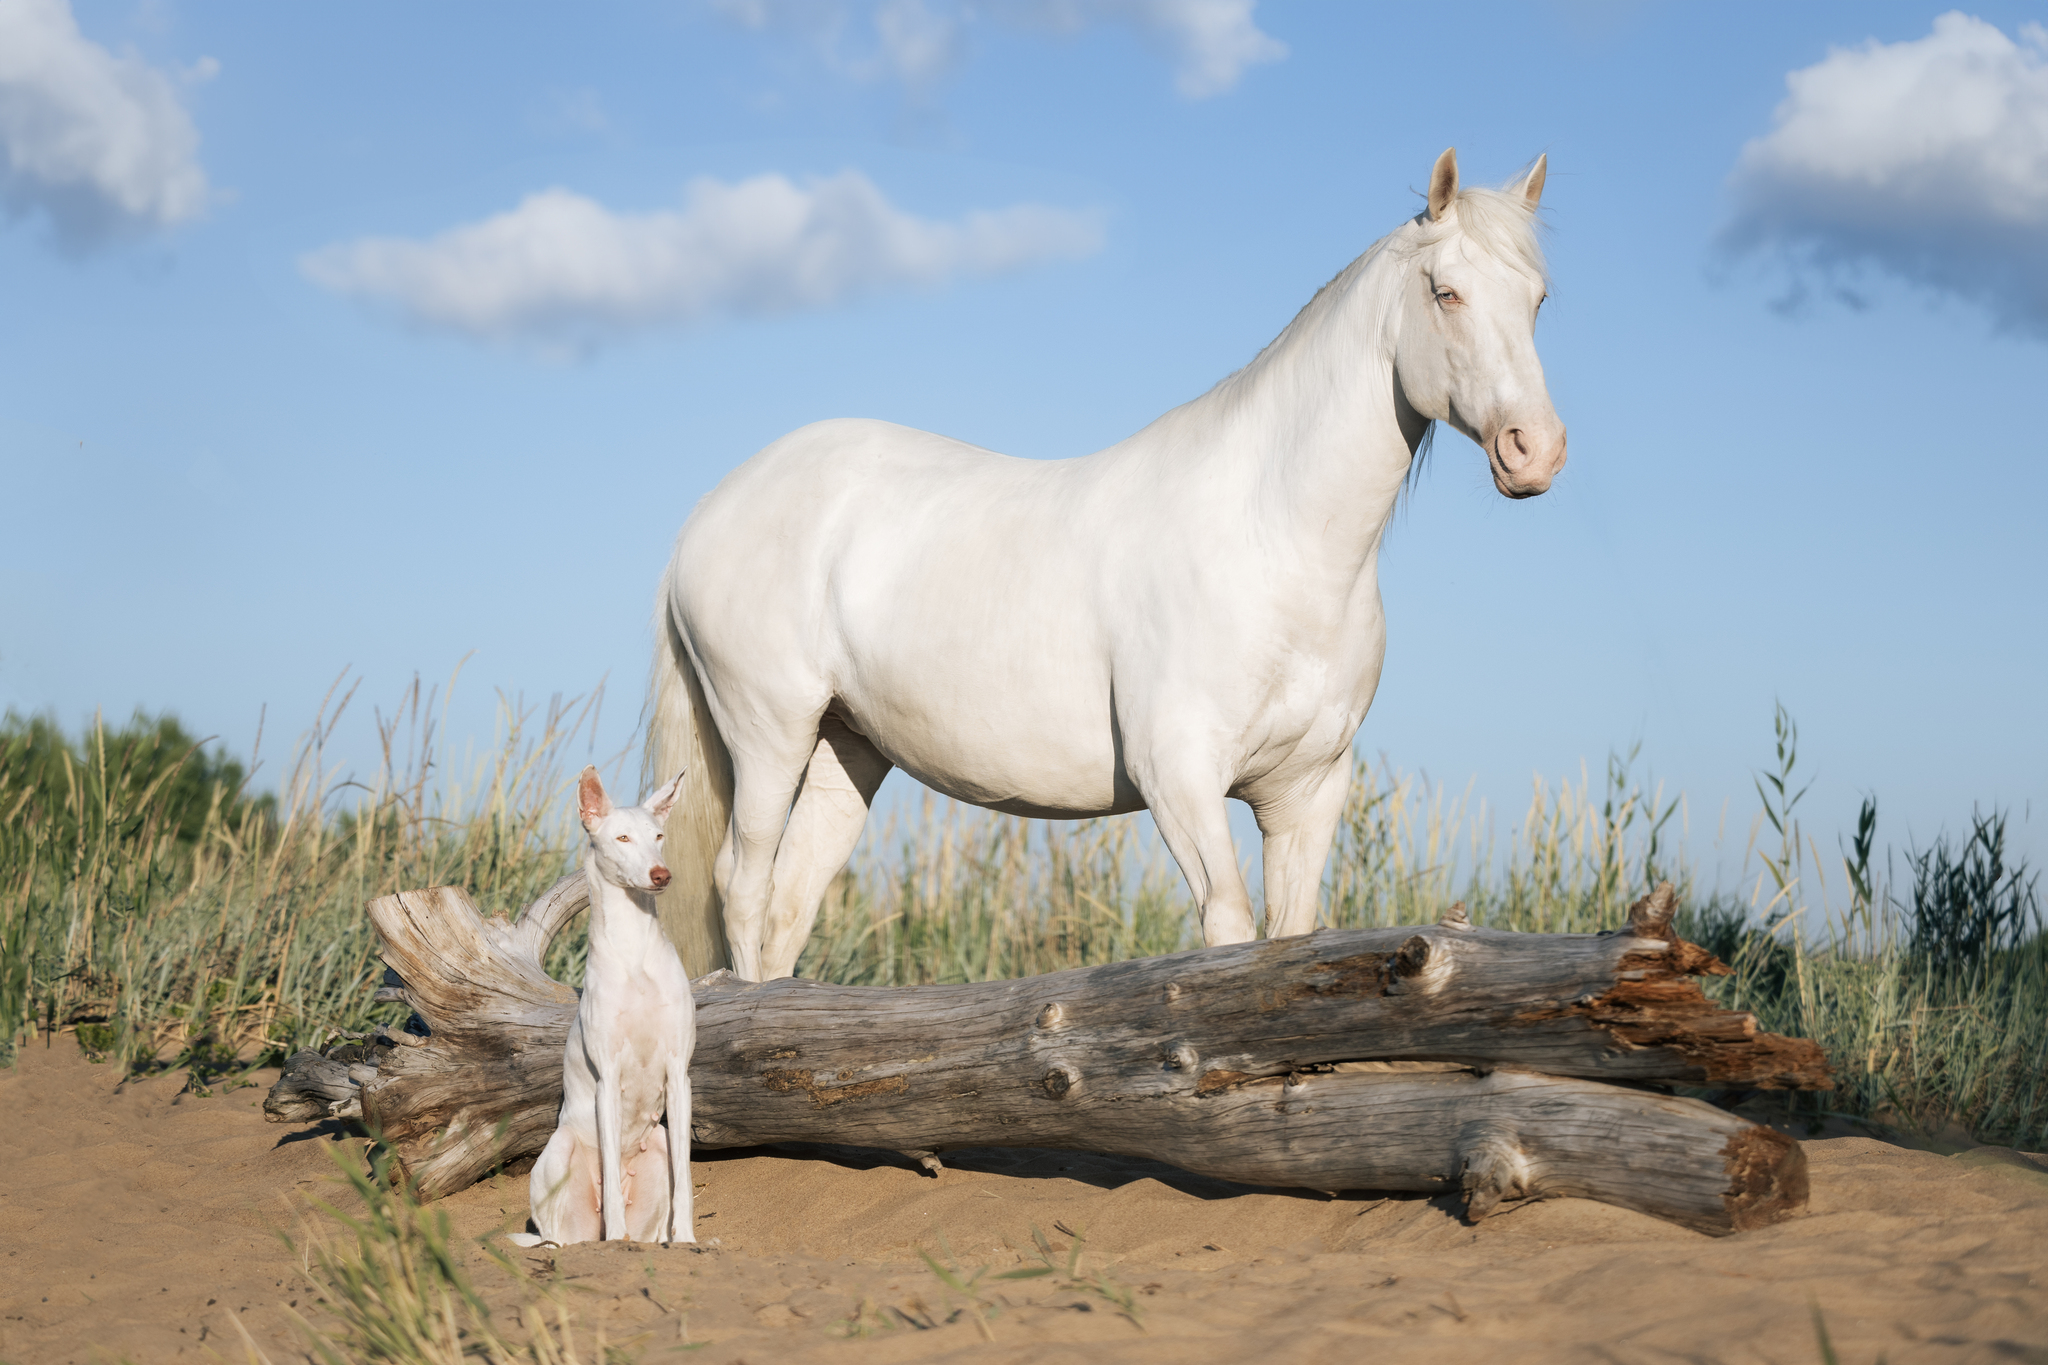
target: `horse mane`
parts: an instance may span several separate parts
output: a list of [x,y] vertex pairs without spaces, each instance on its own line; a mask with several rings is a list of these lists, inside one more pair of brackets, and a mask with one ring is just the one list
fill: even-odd
[[[1537,234],[1537,213],[1520,191],[1524,176],[1517,176],[1504,188],[1474,187],[1461,189],[1453,201],[1455,211],[1433,222],[1424,211],[1408,223],[1416,232],[1398,245],[1403,256],[1436,244],[1460,231],[1490,254],[1512,261],[1548,285],[1547,266]],[[1281,331],[1245,365],[1213,385],[1211,393],[1235,387],[1233,382],[1249,375],[1265,360],[1320,321],[1367,265],[1384,251],[1395,248],[1404,229],[1398,228],[1372,244],[1318,290]]]
[[[1537,235],[1537,213],[1520,190],[1527,172],[1498,189],[1477,186],[1461,189],[1453,201],[1454,211],[1433,222],[1425,211],[1372,244],[1317,291],[1288,324],[1245,365],[1223,378],[1187,406],[1221,404],[1232,408],[1244,398],[1248,381],[1294,346],[1322,335],[1321,321],[1336,307],[1358,277],[1381,253],[1396,249],[1404,256],[1439,243],[1453,233],[1462,232],[1490,254],[1510,260],[1548,284],[1547,267]],[[1403,480],[1403,497],[1413,496],[1416,479],[1432,446],[1436,423],[1427,424]]]

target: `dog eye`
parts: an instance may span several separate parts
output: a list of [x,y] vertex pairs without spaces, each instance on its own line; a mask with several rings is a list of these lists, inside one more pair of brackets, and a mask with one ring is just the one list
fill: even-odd
[[656,842],[659,843],[665,839],[665,835],[658,833],[656,837]]
[[622,834],[622,835],[617,836],[617,841],[623,843],[631,843],[630,836]]

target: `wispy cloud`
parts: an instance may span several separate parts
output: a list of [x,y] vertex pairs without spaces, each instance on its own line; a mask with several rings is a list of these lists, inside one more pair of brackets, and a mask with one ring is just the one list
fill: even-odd
[[613,132],[612,121],[599,94],[590,88],[552,89],[529,122],[536,130],[550,134],[589,135]]
[[833,74],[859,82],[896,81],[916,95],[927,94],[961,65],[966,55],[965,27],[970,15],[939,0],[936,8],[924,0],[874,0],[856,7],[845,0],[708,0],[709,9],[748,30],[798,40]]
[[1131,28],[1174,65],[1176,90],[1190,99],[1208,98],[1233,90],[1249,67],[1284,59],[1288,46],[1257,27],[1257,0],[983,0],[977,4],[936,0],[708,0],[712,9],[747,28],[793,36],[806,43],[830,70],[859,81],[895,80],[917,95],[926,94],[965,63],[972,25],[984,21],[1012,29],[1072,36],[1100,24]]
[[1167,53],[1176,65],[1175,88],[1189,99],[1207,98],[1232,91],[1250,66],[1280,61],[1288,55],[1287,45],[1261,30],[1255,20],[1257,0],[1051,0],[1049,8],[1063,13],[1063,21],[1076,28],[1098,21],[1125,22]]
[[1796,290],[1817,279],[1859,303],[1842,284],[1852,269],[1870,266],[1986,307],[1999,325],[2048,337],[2048,29],[2024,25],[2016,42],[1990,23],[1953,11],[1935,20],[1931,34],[1915,40],[1835,49],[1821,62],[1787,75],[1788,97],[1776,110],[1774,130],[1746,145],[1730,180],[1738,204],[1720,239],[1726,251],[1779,257],[1794,270]]
[[206,207],[209,185],[198,160],[199,136],[180,99],[179,80],[204,80],[218,68],[209,60],[176,78],[131,55],[117,56],[82,35],[66,0],[0,0],[0,201],[11,214],[45,213],[66,246],[85,247],[126,232],[164,227],[196,216]]
[[1025,203],[939,222],[899,210],[862,174],[852,170],[799,183],[773,173],[730,184],[707,178],[691,182],[679,209],[625,214],[559,187],[531,195],[510,211],[424,239],[370,238],[328,246],[302,259],[307,277],[336,292],[388,305],[414,323],[483,339],[528,341],[574,354],[646,327],[824,308],[884,290],[934,287],[957,277],[1000,274],[1054,259],[1083,257],[1100,249],[1103,230],[1097,215]]

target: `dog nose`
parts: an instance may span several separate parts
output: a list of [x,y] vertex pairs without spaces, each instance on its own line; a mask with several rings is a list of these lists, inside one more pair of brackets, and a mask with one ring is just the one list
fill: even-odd
[[671,874],[665,866],[656,865],[648,874],[653,887],[658,891],[665,888],[671,879]]

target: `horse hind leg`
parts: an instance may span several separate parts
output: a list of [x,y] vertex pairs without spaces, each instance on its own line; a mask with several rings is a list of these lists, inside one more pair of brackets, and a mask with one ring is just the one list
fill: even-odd
[[814,926],[823,895],[832,880],[846,864],[862,832],[875,794],[892,764],[866,739],[829,712],[820,725],[819,736],[774,859],[771,892],[763,934],[762,979],[790,976]]
[[716,869],[726,934],[735,973],[744,980],[762,981],[763,928],[771,892],[775,860],[802,777],[817,743],[817,721],[808,719],[802,728],[742,747],[729,742],[734,768],[734,793],[730,829]]

